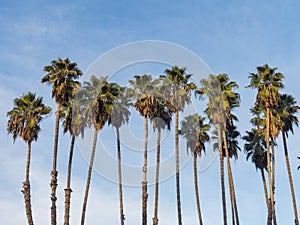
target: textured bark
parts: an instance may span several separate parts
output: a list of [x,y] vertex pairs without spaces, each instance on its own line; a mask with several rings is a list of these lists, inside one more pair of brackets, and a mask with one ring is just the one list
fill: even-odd
[[86,185],[84,198],[82,212],[81,221],[81,225],[84,225],[85,221],[86,210],[88,198],[89,192],[89,190],[91,178],[93,166],[95,155],[97,140],[98,130],[96,129],[95,128],[94,135],[92,149],[91,154],[89,166],[87,178],[87,182]]
[[147,155],[148,137],[148,120],[145,116],[144,123],[144,160],[143,173],[142,192],[142,223],[143,225],[147,225],[147,201],[148,197],[147,190]]
[[154,210],[153,225],[158,225],[158,203],[159,185],[159,178],[160,160],[160,146],[161,130],[162,129],[158,128],[157,141],[157,149],[156,166],[156,174],[155,191],[155,195]]
[[61,106],[61,104],[58,104],[56,114],[55,132],[54,143],[53,164],[53,166],[51,174],[51,181],[50,185],[51,189],[51,204],[52,202],[51,209],[51,225],[55,225],[57,224],[56,217],[56,202],[57,198],[56,195],[57,183],[57,179],[58,173],[56,168],[57,166],[57,158],[58,144],[59,126],[59,117]]
[[119,128],[116,128],[117,140],[117,145],[118,163],[118,176],[119,188],[119,192],[120,210],[120,224],[123,225],[124,225],[125,218],[123,210],[123,199],[122,182],[122,178],[121,161],[121,152],[120,141],[120,137]]
[[25,209],[27,220],[29,225],[33,225],[32,211],[31,204],[30,184],[29,177],[30,168],[31,154],[31,144],[29,141],[28,146],[27,156],[26,167],[25,182],[23,182],[23,188],[22,192],[24,195],[25,205]]
[[266,181],[264,173],[264,171],[265,170],[261,169],[261,174],[263,185],[265,198],[267,210],[268,210],[269,206],[268,192],[267,187]]
[[234,225],[236,224],[235,206],[233,192],[233,184],[231,180],[231,168],[229,155],[226,136],[225,130],[223,130],[223,139],[225,150],[226,159],[227,165],[228,181],[230,192],[230,199],[232,214],[232,224]]
[[226,203],[225,187],[224,176],[224,163],[223,159],[222,142],[221,126],[222,125],[218,124],[218,146],[219,150],[220,164],[220,169],[221,187],[222,197],[223,215],[223,221],[224,225],[227,225],[227,220]]
[[72,137],[70,148],[69,159],[68,165],[67,180],[67,187],[63,190],[65,190],[65,210],[64,221],[64,225],[69,225],[70,211],[70,202],[72,189],[71,188],[71,177],[72,163],[74,147],[75,140],[75,136],[73,134]]
[[291,171],[290,166],[288,150],[287,145],[286,136],[284,132],[282,131],[283,142],[284,146],[284,151],[286,164],[288,175],[290,188],[291,192],[292,200],[293,204],[294,214],[295,220],[294,218],[295,225],[299,225],[298,214],[296,200],[294,188],[293,180]]
[[176,111],[175,116],[175,142],[176,160],[176,185],[177,201],[178,219],[178,225],[182,225],[181,204],[180,195],[180,184],[179,167],[179,139],[178,135],[179,123],[179,115],[178,111]]
[[200,225],[203,225],[201,210],[200,204],[200,200],[198,186],[197,168],[197,155],[195,152],[194,154],[193,162],[194,166],[194,181],[195,193],[197,209],[199,222]]

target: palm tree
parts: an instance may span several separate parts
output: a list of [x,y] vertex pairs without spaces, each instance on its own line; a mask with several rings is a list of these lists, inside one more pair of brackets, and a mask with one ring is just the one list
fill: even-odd
[[56,116],[55,128],[54,145],[53,162],[51,176],[51,199],[52,203],[51,210],[51,224],[56,225],[56,199],[57,177],[58,173],[57,168],[57,155],[58,143],[59,127],[59,123],[61,107],[63,103],[68,103],[74,94],[75,90],[80,86],[79,82],[74,80],[79,78],[82,74],[81,70],[77,66],[77,62],[70,62],[69,58],[63,59],[59,58],[58,60],[53,60],[50,65],[43,67],[46,74],[41,80],[41,83],[45,83],[52,86],[52,97],[55,101],[57,105]]
[[266,182],[264,172],[267,168],[267,160],[266,143],[263,135],[258,129],[254,128],[253,127],[251,131],[246,131],[246,135],[243,136],[242,139],[245,140],[244,148],[246,155],[247,153],[246,159],[248,160],[251,156],[251,160],[255,165],[256,169],[259,169],[261,173],[262,183],[263,183],[264,193],[266,204],[267,210],[269,206],[269,205],[267,185]]
[[[161,137],[161,130],[167,128],[169,131],[172,118],[171,112],[170,112],[164,104],[164,99],[163,99],[158,96],[157,98],[156,96],[156,104],[154,107],[154,112],[151,117],[150,119],[153,124],[153,129],[158,131],[157,132],[157,145],[156,166],[156,176],[155,189],[155,193],[154,210],[153,225],[158,225],[158,204],[159,184],[159,177],[160,165]],[[161,91],[161,87],[158,87],[159,90],[155,93],[159,93]]]
[[208,142],[210,138],[208,134],[206,133],[210,130],[210,125],[208,124],[204,124],[205,117],[202,117],[197,114],[193,114],[193,115],[188,116],[182,121],[181,122],[181,130],[180,134],[184,136],[184,137],[187,141],[187,150],[189,149],[193,155],[194,161],[194,178],[195,192],[197,208],[199,223],[200,225],[204,225],[203,224],[200,205],[200,201],[198,189],[197,166],[197,157],[201,157],[202,153],[202,151],[205,151],[205,142]]
[[224,163],[223,159],[222,140],[222,134],[224,129],[225,129],[224,125],[226,120],[226,116],[225,111],[226,108],[224,104],[229,102],[223,100],[222,92],[221,90],[220,83],[215,75],[210,74],[208,79],[204,79],[200,80],[201,86],[195,93],[201,96],[205,95],[208,99],[207,107],[205,111],[207,116],[217,129],[218,144],[220,164],[220,173],[221,185],[222,197],[223,217],[223,221],[224,225],[227,225],[227,220],[226,199],[225,191],[224,172]]
[[188,82],[192,75],[190,74],[186,74],[186,68],[180,68],[175,66],[170,69],[166,69],[165,72],[166,75],[161,75],[160,77],[163,83],[164,89],[165,90],[164,97],[166,105],[172,113],[175,113],[175,143],[176,165],[176,185],[177,203],[178,221],[178,225],[182,225],[181,205],[180,194],[180,185],[179,162],[179,140],[178,136],[179,122],[179,112],[183,112],[185,105],[191,103],[190,95],[192,90],[196,89],[196,85],[192,82]]
[[71,188],[71,174],[72,164],[73,154],[74,150],[75,138],[81,134],[82,138],[84,137],[85,120],[83,116],[82,109],[78,101],[72,100],[71,102],[64,104],[63,104],[61,113],[64,120],[63,122],[64,132],[65,133],[69,132],[71,136],[71,140],[69,158],[68,164],[67,181],[67,185],[65,189],[65,206],[64,225],[69,225],[70,209],[70,202],[72,189]]
[[129,95],[133,98],[133,104],[135,108],[140,114],[144,119],[144,156],[143,171],[142,194],[142,224],[147,225],[147,201],[148,197],[147,188],[147,158],[148,136],[148,118],[150,118],[154,111],[154,107],[156,104],[156,98],[154,94],[154,90],[159,81],[157,80],[152,81],[151,75],[146,75],[140,76],[136,75],[134,80],[129,80],[131,87],[128,91]]
[[129,98],[127,94],[126,96],[126,90],[123,86],[120,89],[120,94],[119,94],[116,102],[114,103],[110,121],[109,122],[116,130],[117,140],[117,144],[118,166],[118,174],[119,190],[120,212],[120,221],[121,225],[124,225],[125,218],[124,214],[123,203],[123,196],[122,179],[121,160],[121,156],[120,135],[120,128],[123,124],[128,123],[130,114],[130,112],[128,108],[130,105]]
[[100,77],[99,79],[93,75],[90,80],[90,82],[84,82],[83,85],[82,91],[77,94],[82,99],[81,103],[84,107],[84,115],[88,126],[94,126],[94,134],[89,166],[83,204],[81,221],[81,225],[84,225],[87,203],[92,172],[95,155],[97,142],[97,138],[98,134],[103,128],[106,122],[110,119],[113,108],[113,106],[120,91],[120,87],[115,83],[110,83],[107,81],[107,77]]
[[22,192],[24,195],[25,205],[25,209],[28,222],[29,225],[33,225],[32,213],[31,204],[30,185],[29,174],[30,170],[31,150],[31,142],[38,140],[38,135],[41,129],[40,127],[40,123],[44,118],[44,117],[50,113],[51,109],[50,107],[44,105],[42,97],[36,97],[36,94],[30,92],[23,94],[21,98],[14,98],[14,108],[10,111],[6,113],[9,118],[7,125],[7,131],[12,134],[13,139],[14,143],[18,136],[26,143],[28,147],[27,151],[26,174],[25,182],[23,182],[23,188]]
[[273,165],[271,168],[270,139],[274,137],[278,134],[278,126],[276,126],[274,119],[277,119],[272,114],[272,108],[278,105],[280,97],[279,91],[283,88],[282,79],[284,78],[283,74],[276,72],[277,68],[270,68],[266,63],[265,65],[257,67],[257,73],[250,73],[250,84],[246,87],[250,87],[258,90],[256,99],[256,103],[262,105],[262,114],[264,114],[265,122],[265,129],[264,129],[267,153],[268,174],[270,198],[270,205],[268,215],[268,225],[271,225],[273,219],[275,219],[274,194],[274,184],[275,180],[274,173],[275,168],[274,166],[275,160],[274,152],[272,152],[273,161]]
[[229,80],[229,76],[226,74],[219,74],[216,78],[219,82],[222,94],[223,106],[224,111],[225,109],[225,120],[223,124],[223,128],[224,128],[222,133],[223,137],[223,144],[222,144],[225,154],[227,163],[229,188],[230,188],[230,194],[232,213],[232,223],[239,225],[239,219],[237,206],[235,192],[234,188],[233,177],[231,168],[230,159],[234,155],[237,159],[237,151],[239,148],[236,139],[239,135],[239,133],[233,123],[233,122],[238,120],[236,116],[232,114],[232,110],[240,105],[240,95],[232,90],[238,88],[237,83]]
[[284,94],[280,96],[280,104],[278,104],[277,112],[279,112],[281,119],[282,120],[284,124],[281,130],[281,132],[283,140],[284,151],[286,164],[288,175],[291,192],[294,211],[295,221],[295,225],[299,225],[297,206],[296,201],[293,182],[290,166],[288,150],[287,145],[287,140],[288,134],[289,132],[294,133],[293,129],[293,125],[295,125],[298,127],[299,122],[297,117],[295,115],[298,111],[300,108],[297,104],[297,103],[293,96],[285,94]]

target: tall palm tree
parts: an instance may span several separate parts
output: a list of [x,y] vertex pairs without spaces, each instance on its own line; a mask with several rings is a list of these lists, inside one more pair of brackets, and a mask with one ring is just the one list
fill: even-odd
[[120,87],[115,83],[110,83],[107,81],[107,77],[102,77],[98,78],[93,75],[90,80],[90,82],[84,82],[83,85],[82,91],[79,92],[78,95],[81,99],[81,103],[84,107],[84,115],[88,126],[93,126],[94,130],[94,134],[89,166],[83,204],[81,220],[81,225],[84,225],[85,221],[86,210],[89,191],[93,166],[95,155],[97,142],[97,138],[98,134],[103,128],[106,122],[110,119],[113,108],[113,106],[120,91]]
[[82,108],[79,103],[78,101],[72,100],[71,102],[64,104],[63,104],[61,112],[62,116],[64,120],[63,121],[64,133],[70,132],[71,138],[70,151],[69,155],[67,175],[67,184],[65,189],[65,206],[64,225],[69,225],[70,209],[70,202],[72,189],[71,188],[71,175],[74,146],[76,137],[80,135],[84,138],[85,119],[83,115]]
[[224,225],[227,225],[227,221],[226,198],[225,190],[224,173],[224,165],[222,145],[222,135],[224,128],[225,130],[224,123],[226,120],[226,116],[225,112],[227,101],[223,101],[222,91],[220,85],[220,83],[215,75],[210,74],[208,79],[204,79],[200,80],[201,87],[197,89],[195,93],[201,96],[206,96],[208,99],[207,107],[205,111],[207,116],[216,128],[217,130],[218,145],[220,164],[220,175],[221,185],[222,197],[223,217],[223,221]]
[[[170,112],[164,104],[164,99],[157,95],[156,100],[156,104],[154,107],[154,112],[151,117],[150,119],[153,124],[153,129],[158,131],[157,132],[157,145],[156,166],[156,174],[155,191],[154,210],[153,225],[158,225],[158,205],[159,183],[160,162],[161,140],[161,130],[167,128],[169,131],[172,118],[171,112]],[[157,88],[160,89],[155,93],[159,93],[161,90],[161,85]]]
[[77,67],[77,62],[70,62],[69,58],[63,59],[59,58],[58,60],[53,60],[50,65],[45,66],[44,70],[47,74],[41,79],[41,83],[45,83],[52,86],[52,97],[55,101],[57,105],[56,116],[55,128],[54,145],[53,162],[51,174],[51,181],[50,185],[51,189],[51,199],[52,203],[51,208],[51,225],[56,225],[56,204],[57,196],[56,198],[57,178],[58,173],[57,168],[57,153],[58,145],[59,125],[60,113],[62,104],[69,102],[73,95],[75,91],[80,85],[78,81],[75,81],[82,75],[82,71]]
[[243,136],[242,139],[245,140],[244,148],[246,155],[247,153],[246,159],[248,160],[251,156],[251,160],[255,165],[256,169],[260,169],[261,175],[263,185],[264,193],[266,204],[267,210],[269,206],[268,193],[267,186],[265,177],[264,172],[267,168],[266,143],[263,135],[258,129],[254,128],[253,127],[251,131],[246,131],[246,135]]
[[293,96],[285,94],[284,94],[280,96],[280,104],[278,104],[277,112],[279,112],[281,119],[282,120],[284,124],[282,127],[281,132],[283,140],[284,152],[286,164],[288,175],[291,192],[292,200],[294,211],[295,221],[295,225],[299,225],[298,214],[296,200],[294,189],[292,174],[291,172],[290,165],[288,150],[287,145],[287,139],[286,141],[289,132],[294,133],[293,126],[295,124],[298,128],[299,123],[298,119],[295,115],[298,111],[300,108],[297,104],[297,103]]
[[40,123],[44,118],[44,117],[50,113],[51,109],[50,107],[44,105],[42,97],[36,97],[36,94],[30,92],[23,94],[21,98],[14,98],[14,108],[10,111],[6,113],[9,118],[7,125],[7,131],[12,134],[13,139],[14,143],[18,136],[28,145],[27,154],[25,182],[23,182],[23,188],[22,192],[24,195],[25,205],[25,209],[28,222],[29,225],[33,225],[32,213],[31,204],[30,185],[29,174],[30,170],[31,150],[31,142],[38,140],[38,135],[41,129],[40,127]]
[[186,117],[182,122],[181,120],[181,130],[180,134],[184,136],[184,137],[187,141],[187,150],[189,149],[193,155],[194,174],[194,180],[195,192],[197,208],[199,223],[201,225],[203,225],[202,217],[201,213],[199,193],[198,189],[197,166],[197,157],[201,157],[202,153],[202,151],[205,151],[205,142],[208,142],[210,138],[207,132],[209,131],[210,127],[210,125],[204,123],[205,119],[205,117],[201,117],[197,113]]
[[178,225],[182,225],[181,203],[180,196],[180,185],[179,162],[179,140],[178,136],[179,124],[179,112],[184,111],[185,105],[191,103],[190,95],[192,90],[196,89],[196,85],[192,82],[189,81],[192,75],[190,74],[186,74],[186,68],[180,68],[177,66],[175,66],[170,69],[165,69],[165,75],[161,75],[160,77],[163,83],[164,88],[165,92],[164,95],[165,103],[171,112],[175,114],[175,139],[176,169],[176,183],[177,205],[178,221]]
[[147,201],[148,197],[147,188],[147,159],[148,137],[148,120],[152,115],[154,111],[154,107],[156,103],[156,98],[154,92],[155,87],[159,82],[159,80],[152,81],[151,75],[146,75],[140,76],[136,75],[134,80],[129,80],[131,87],[128,91],[128,93],[132,98],[134,107],[140,114],[144,119],[144,154],[143,171],[142,194],[142,224],[147,225]]
[[[265,65],[257,67],[257,73],[250,73],[249,77],[250,79],[250,84],[246,87],[250,87],[257,90],[256,104],[257,103],[263,106],[262,114],[264,114],[265,121],[265,126],[264,133],[266,144],[267,153],[268,175],[269,185],[270,201],[270,205],[268,215],[268,225],[272,224],[273,219],[275,219],[274,194],[274,174],[275,166],[271,167],[270,141],[272,137],[276,136],[278,134],[277,127],[274,120],[277,118],[272,115],[272,108],[278,105],[280,99],[280,95],[279,91],[284,87],[282,81],[284,77],[282,73],[276,72],[277,68],[270,68],[266,63]],[[274,152],[273,152],[272,156],[275,160]]]
[[223,108],[225,112],[225,120],[223,123],[223,130],[222,134],[223,138],[223,145],[227,163],[228,181],[229,182],[230,194],[232,213],[232,223],[239,225],[239,219],[237,206],[235,193],[232,173],[230,159],[233,154],[237,159],[237,151],[239,148],[236,139],[239,135],[239,133],[233,123],[233,122],[238,120],[236,116],[232,114],[232,110],[240,105],[240,95],[232,90],[238,88],[237,82],[230,81],[228,74],[219,74],[216,78],[220,85],[222,96]]
[[119,94],[117,99],[113,106],[112,114],[111,115],[111,119],[109,120],[109,124],[110,124],[114,127],[115,127],[117,138],[117,144],[118,166],[118,174],[119,190],[120,212],[120,224],[123,225],[125,220],[123,202],[123,194],[122,179],[121,160],[120,129],[120,128],[123,124],[128,123],[130,114],[129,107],[130,106],[129,97],[126,93],[126,89],[122,86],[120,89],[120,94]]

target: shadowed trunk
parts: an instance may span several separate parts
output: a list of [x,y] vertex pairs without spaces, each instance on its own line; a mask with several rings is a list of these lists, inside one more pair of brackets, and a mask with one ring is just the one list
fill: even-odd
[[118,176],[119,188],[119,192],[120,210],[120,224],[123,225],[124,225],[125,217],[123,211],[123,199],[122,182],[122,178],[121,161],[121,154],[120,141],[120,137],[119,128],[116,128],[117,140],[117,145],[118,163]]
[[229,187],[230,191],[230,199],[232,214],[232,224],[234,225],[236,224],[235,206],[234,202],[233,189],[233,184],[231,178],[231,167],[229,155],[226,136],[225,130],[223,130],[223,139],[225,150],[226,160],[227,164],[228,180]]
[[57,221],[56,220],[56,202],[57,198],[56,195],[57,183],[57,179],[58,173],[56,168],[57,166],[57,156],[58,144],[59,126],[59,117],[61,108],[61,104],[58,104],[56,114],[55,130],[54,145],[53,162],[53,166],[51,174],[51,181],[50,185],[51,189],[51,199],[52,203],[51,208],[51,225],[56,225]]
[[268,192],[267,187],[266,181],[264,173],[264,169],[259,169],[261,170],[261,174],[263,185],[265,198],[267,210],[268,210],[269,206]]
[[272,175],[273,192],[273,225],[277,225],[276,215],[275,206],[275,154],[274,141],[273,137],[271,137],[272,147]]
[[160,160],[160,146],[161,130],[162,129],[158,128],[157,141],[157,149],[156,166],[156,176],[155,191],[155,195],[154,210],[153,225],[158,225],[158,203],[159,185],[159,178]]
[[84,225],[85,221],[86,208],[87,204],[88,197],[90,184],[92,172],[95,155],[97,140],[98,130],[96,129],[95,128],[94,135],[92,149],[91,154],[89,166],[87,180],[85,191],[83,206],[82,211],[81,221],[81,225]]
[[193,161],[194,167],[194,179],[195,193],[197,209],[199,222],[200,225],[203,225],[202,217],[201,213],[200,200],[198,186],[197,169],[197,155],[198,154],[194,153],[194,157]]
[[298,214],[296,201],[294,189],[293,180],[291,171],[290,166],[289,157],[287,145],[286,136],[284,132],[282,131],[283,142],[284,146],[284,151],[286,164],[288,175],[290,188],[291,190],[292,199],[294,212],[295,220],[294,219],[295,225],[299,225]]
[[229,174],[229,178],[231,183],[233,196],[234,204],[234,210],[235,214],[236,224],[239,225],[239,216],[238,212],[237,203],[235,191],[234,185],[232,171],[230,166]]
[[179,113],[180,112],[176,111],[175,116],[175,142],[176,160],[176,186],[177,200],[178,218],[178,225],[182,225],[181,204],[180,195],[180,184],[179,167],[179,139],[178,135],[179,121]]
[[268,179],[269,183],[270,201],[268,211],[268,218],[267,223],[268,225],[272,225],[273,211],[274,209],[273,204],[274,206],[273,190],[272,175],[271,166],[270,147],[270,111],[269,107],[265,107],[267,108],[266,117],[266,129],[265,138],[267,150],[267,161]]
[[223,215],[223,221],[224,225],[227,225],[227,220],[226,203],[225,187],[224,176],[224,163],[223,159],[222,142],[221,126],[222,125],[218,124],[218,145],[219,149],[220,165],[220,169],[221,185],[222,197]]
[[147,117],[145,117],[144,122],[144,160],[143,173],[142,192],[142,225],[147,225],[147,200],[148,196],[147,191],[147,155],[148,137],[148,121]]
[[69,225],[70,211],[70,204],[71,194],[72,190],[70,186],[71,186],[71,175],[72,163],[74,147],[75,140],[75,136],[73,134],[72,137],[71,143],[70,147],[70,150],[68,166],[67,183],[67,187],[63,190],[65,190],[65,210],[64,221],[64,225]]
[[23,182],[23,189],[21,192],[24,194],[25,206],[26,215],[28,222],[29,225],[33,225],[32,211],[31,206],[31,199],[30,188],[29,173],[30,169],[31,151],[31,142],[28,142],[27,163],[26,161],[26,175],[25,182]]

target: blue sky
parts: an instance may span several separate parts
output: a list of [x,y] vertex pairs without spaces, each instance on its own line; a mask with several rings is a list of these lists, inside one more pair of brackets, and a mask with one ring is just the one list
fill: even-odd
[[[295,0],[254,1],[207,1],[107,1],[2,1],[0,9],[0,92],[1,100],[0,104],[1,144],[0,209],[3,213],[1,224],[26,224],[21,186],[24,179],[26,145],[18,140],[13,146],[11,137],[6,132],[6,112],[12,108],[13,99],[30,90],[44,97],[46,103],[54,107],[50,88],[39,83],[44,74],[43,67],[59,57],[68,57],[79,64],[80,68],[84,71],[100,56],[111,49],[125,43],[143,40],[160,40],[172,42],[190,49],[202,58],[214,73],[226,73],[239,84],[242,101],[241,108],[235,112],[240,118],[239,127],[242,133],[250,128],[249,121],[250,117],[249,108],[254,103],[255,91],[243,88],[249,83],[248,74],[255,71],[256,66],[266,63],[279,69],[285,76],[285,92],[292,94],[300,101],[299,87],[300,53],[299,11],[300,2]],[[54,124],[54,111],[51,117],[42,123],[42,130],[38,142],[33,144],[31,171],[32,201],[35,222],[41,224],[50,224],[50,192],[49,188]],[[251,163],[246,161],[244,153],[240,152],[238,161],[233,164],[233,169],[241,220],[244,225],[260,224],[266,222],[266,212],[260,177]],[[88,206],[87,224],[96,224],[99,220],[104,224],[118,224],[118,210],[117,185],[94,173]],[[221,224],[222,220],[218,161],[215,161],[210,168],[199,174],[202,209],[205,224]],[[288,182],[284,165],[281,141],[279,138],[277,164],[276,203],[278,224],[293,224],[293,217]],[[74,157],[75,163],[73,176],[72,215],[73,224],[79,221],[87,168],[87,163],[77,149]],[[182,169],[182,200],[184,224],[197,224],[192,178],[192,167],[191,162]],[[160,225],[174,224],[176,220],[175,182],[174,177],[162,183],[159,214]],[[69,137],[65,135],[60,137],[58,166],[59,170],[58,207],[59,224],[62,224],[63,212],[63,193],[68,155]],[[127,224],[140,224],[141,189],[136,187],[126,187],[124,191],[126,220]],[[300,163],[295,156],[300,155],[298,148],[300,131],[296,129],[295,136],[291,136],[289,142],[291,162],[294,177],[297,200],[299,205],[300,172],[295,169]],[[149,223],[152,217],[153,187],[149,191]],[[150,73],[162,73],[159,67],[147,68]],[[137,165],[142,164],[142,154],[137,154]],[[110,127],[103,131],[103,137],[113,131]],[[110,146],[116,146],[113,141]]]

